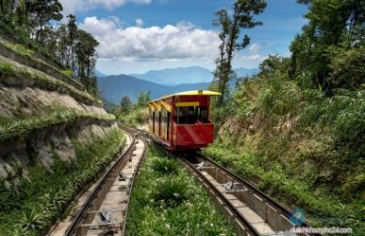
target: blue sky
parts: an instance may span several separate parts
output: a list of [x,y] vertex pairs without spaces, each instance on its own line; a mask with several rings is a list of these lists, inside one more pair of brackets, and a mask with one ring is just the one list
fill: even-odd
[[[171,68],[181,66],[202,66],[210,69],[214,69],[214,60],[217,56],[219,42],[217,35],[219,28],[213,27],[214,12],[222,8],[231,9],[234,0],[87,0],[61,0],[64,6],[64,14],[72,13],[77,16],[79,26],[94,35],[101,44],[97,49],[99,57],[97,65],[97,69],[105,74],[140,73],[155,69]],[[251,30],[246,31],[251,37],[251,44],[235,57],[234,67],[254,68],[270,54],[288,55],[290,43],[306,22],[303,16],[306,11],[306,7],[296,3],[296,0],[267,0],[268,5],[263,14],[256,17],[262,21],[263,25]]]

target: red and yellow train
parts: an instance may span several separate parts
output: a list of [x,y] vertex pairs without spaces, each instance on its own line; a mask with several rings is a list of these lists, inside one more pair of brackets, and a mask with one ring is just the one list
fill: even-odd
[[214,123],[209,118],[209,109],[211,96],[219,96],[220,93],[209,91],[197,90],[199,91],[187,91],[166,96],[149,102],[150,113],[149,122],[149,129],[159,141],[165,145],[168,149],[173,150],[198,149],[204,147],[213,142],[214,138]]

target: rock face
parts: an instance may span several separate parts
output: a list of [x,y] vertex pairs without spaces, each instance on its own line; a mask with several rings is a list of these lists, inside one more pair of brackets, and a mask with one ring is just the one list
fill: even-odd
[[[41,58],[25,58],[3,45],[12,43],[0,38],[0,66],[8,70],[0,69],[0,127],[5,124],[10,126],[20,120],[25,121],[41,117],[46,117],[57,111],[68,110],[95,115],[107,115],[99,102],[90,95],[81,84],[65,75],[57,68]],[[74,141],[87,144],[95,138],[101,138],[117,127],[115,121],[105,120],[97,118],[81,117],[70,121],[52,124],[45,128],[32,130],[28,133],[2,142],[0,140],[0,180],[8,184],[12,182],[16,185],[19,167],[24,178],[29,179],[27,167],[34,165],[42,166],[50,171],[56,157],[65,162],[70,163],[77,158],[75,150]],[[15,68],[21,70],[21,76],[17,73],[12,74],[9,68]],[[25,75],[29,72],[29,79]],[[36,80],[37,75],[40,79]]]
[[75,100],[72,96],[63,94],[59,94],[58,92],[42,90],[38,88],[20,88],[4,87],[0,87],[0,117],[9,119],[30,117],[32,116],[46,114],[56,108],[61,108],[74,109],[74,110],[91,112],[99,114],[106,114],[105,110],[100,107],[83,104]]

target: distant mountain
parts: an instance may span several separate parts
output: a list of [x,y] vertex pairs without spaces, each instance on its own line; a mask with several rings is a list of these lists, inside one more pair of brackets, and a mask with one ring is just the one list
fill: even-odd
[[[151,70],[144,74],[130,74],[130,76],[152,82],[160,84],[169,85],[188,84],[201,83],[209,83],[213,80],[213,76],[212,72],[207,69],[203,67],[195,66],[190,67],[185,67],[171,68],[160,70]],[[239,68],[234,70],[236,71],[238,77],[242,77],[248,75],[252,75],[258,72],[258,69],[253,69]]]
[[212,73],[207,69],[202,67],[196,66],[191,67],[187,67],[169,68],[161,70],[151,70],[144,74],[131,74],[131,76],[148,81],[160,84],[169,85],[176,85],[184,83],[204,83],[211,82],[213,77]]
[[95,70],[94,73],[97,78],[105,77],[108,75],[106,75],[101,72],[97,70]]
[[163,85],[147,81],[130,76],[126,75],[112,75],[114,76],[102,77],[98,77],[98,84],[99,90],[103,91],[103,97],[113,103],[118,104],[123,96],[129,96],[133,101],[137,101],[138,92],[146,92],[150,91],[152,99],[158,98],[167,94],[177,93],[182,91],[202,89],[207,89],[210,83],[183,84],[172,86]]

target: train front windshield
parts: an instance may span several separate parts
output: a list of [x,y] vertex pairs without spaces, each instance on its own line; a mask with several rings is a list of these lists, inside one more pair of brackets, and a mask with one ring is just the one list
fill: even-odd
[[179,107],[175,107],[175,112],[174,121],[178,124],[193,124],[206,123],[210,123],[210,122],[208,118],[208,107],[206,106],[183,106]]

